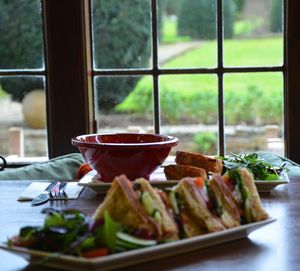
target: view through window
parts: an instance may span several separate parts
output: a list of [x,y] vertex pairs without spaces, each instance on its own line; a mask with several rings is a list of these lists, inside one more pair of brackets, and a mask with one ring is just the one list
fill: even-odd
[[46,112],[45,103],[44,70],[44,55],[42,21],[41,1],[16,1],[18,0],[7,1],[1,0],[0,5],[0,107],[0,155],[4,156],[9,161],[14,161],[18,160],[24,161],[28,158],[36,160],[39,158],[44,159],[47,155]]
[[[181,142],[178,148],[210,154],[258,150],[267,150],[280,154],[284,154],[284,70],[284,47],[283,0],[135,0],[92,0],[91,8],[94,90],[94,103],[98,132],[130,131],[135,132],[156,132],[178,136]],[[6,157],[47,157],[47,134],[45,122],[45,71],[42,27],[43,27],[41,1],[8,1],[0,0],[0,135],[0,154]],[[26,100],[32,116],[37,120],[33,123],[26,115]]]
[[112,1],[94,0],[92,7],[92,17],[95,88],[98,122],[98,132],[126,131],[149,132],[158,132],[177,136],[181,140],[178,148],[210,154],[262,150],[284,155],[283,120],[284,86],[283,4],[283,0],[226,0],[222,1],[208,0]]

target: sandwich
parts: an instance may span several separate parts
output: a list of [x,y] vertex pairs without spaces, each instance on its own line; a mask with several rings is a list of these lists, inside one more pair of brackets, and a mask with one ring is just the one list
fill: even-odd
[[201,177],[206,180],[207,178],[206,170],[202,168],[192,166],[188,165],[179,165],[171,164],[164,167],[164,172],[167,180],[180,180],[185,177]]
[[219,217],[216,216],[210,209],[208,203],[208,199],[207,195],[202,186],[204,181],[201,177],[195,178],[187,178],[189,177],[183,179],[174,187],[168,191],[169,200],[176,217],[177,222],[179,226],[180,234],[180,238],[185,238],[195,236],[206,233],[220,231],[225,229],[225,227],[222,223]]
[[268,214],[264,209],[261,202],[254,180],[253,174],[249,170],[245,168],[238,168],[236,169],[227,171],[223,176],[223,180],[234,196],[234,200],[238,207],[242,220],[242,224],[249,223],[264,220],[268,218]]
[[225,183],[221,175],[219,174],[214,174],[208,182],[207,188],[208,194],[209,199],[211,204],[211,209],[215,211],[213,212],[220,217],[223,224],[226,228],[231,228],[240,225],[241,219],[238,207],[237,207],[235,199],[233,193]]
[[204,170],[208,173],[217,173],[221,174],[223,167],[223,163],[221,159],[219,159],[212,157],[200,154],[200,153],[189,152],[181,151],[177,151],[175,161],[177,165],[188,165],[196,167],[206,169]]
[[178,239],[178,227],[171,213],[166,206],[163,200],[157,190],[151,186],[147,180],[142,178],[138,179],[133,182],[127,179],[126,175],[122,175],[115,178],[104,200],[97,209],[94,214],[95,219],[103,218],[105,210],[107,211],[113,220],[119,223],[123,226],[123,231],[135,236],[146,239],[154,239],[160,242],[172,241]]

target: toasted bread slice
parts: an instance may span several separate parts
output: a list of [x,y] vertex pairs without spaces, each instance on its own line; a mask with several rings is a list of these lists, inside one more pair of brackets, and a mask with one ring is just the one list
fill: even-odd
[[257,221],[264,220],[268,218],[268,215],[264,208],[263,208],[260,197],[255,184],[253,175],[250,171],[245,168],[239,168],[238,171],[244,183],[244,186],[249,190],[250,194],[248,198],[249,199],[250,207],[251,212],[253,221]]
[[205,181],[207,178],[206,170],[202,168],[192,166],[188,165],[179,165],[171,164],[164,167],[164,172],[167,180],[180,180],[185,177],[197,177],[201,176]]
[[179,195],[182,201],[184,206],[194,218],[197,223],[201,228],[206,230],[209,232],[214,232],[224,230],[225,228],[218,217],[212,214],[212,213],[207,207],[205,199],[201,193],[200,189],[196,186],[192,178],[185,178],[180,181],[176,187],[176,191]]
[[159,226],[157,222],[150,216],[146,212],[139,200],[137,193],[133,190],[132,183],[127,179],[125,175],[120,176],[115,178],[104,200],[97,209],[94,214],[94,218],[102,218],[104,215],[104,211],[107,210],[112,218],[114,220],[129,228],[136,229],[146,230],[149,234],[157,237],[159,240],[161,237]]
[[[247,223],[259,221],[267,219],[268,215],[262,205],[261,200],[259,195],[255,184],[253,175],[248,169],[244,168],[238,168],[234,170],[228,171],[224,174],[223,178],[229,180],[234,177],[235,183],[239,184],[240,183],[239,187],[244,190],[239,192],[246,198],[242,196],[243,200],[236,199],[237,203],[243,211],[243,216]],[[232,187],[232,184],[229,186]]]
[[152,199],[153,199],[152,203],[152,208],[159,212],[161,218],[158,224],[159,224],[159,229],[160,233],[162,236],[163,240],[167,240],[169,241],[174,240],[178,240],[178,228],[176,223],[174,219],[171,214],[167,211],[166,207],[161,197],[155,188],[153,188],[147,180],[143,178],[138,179],[133,182],[141,187],[139,189],[142,193],[147,191]]
[[184,221],[181,225],[184,236],[186,238],[192,237],[204,234],[207,232],[205,229],[201,228],[197,222],[197,221],[187,210],[183,209],[179,214],[181,222],[182,221]]
[[234,200],[232,193],[223,180],[221,175],[215,173],[209,181],[209,187],[213,193],[213,195],[215,198],[216,204],[218,204],[219,210],[221,212],[220,217],[224,225],[228,228],[239,226],[241,218],[240,217],[239,210]]
[[222,160],[208,156],[203,155],[199,153],[181,151],[177,151],[176,154],[175,162],[179,165],[188,165],[197,167],[202,168],[206,170],[206,172],[217,173],[221,174],[223,166]]

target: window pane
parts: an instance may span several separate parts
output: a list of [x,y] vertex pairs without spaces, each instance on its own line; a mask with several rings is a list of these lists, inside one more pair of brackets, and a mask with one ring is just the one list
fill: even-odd
[[158,14],[159,18],[159,43],[158,54],[160,67],[169,68],[182,68],[205,67],[215,67],[217,62],[216,51],[217,53],[216,32],[216,0],[185,0],[173,1],[163,0],[159,2],[159,10]]
[[281,155],[284,155],[283,120],[283,78],[282,73],[256,73],[254,74],[233,74],[224,76],[224,88],[225,110],[226,153],[246,151],[251,151],[262,150],[274,152]]
[[217,154],[218,150],[218,125],[218,105],[217,82],[217,77],[213,75],[177,75],[173,76],[161,76],[160,81],[161,112],[162,124],[161,133],[166,134],[170,134],[176,136],[180,139],[180,143],[173,151],[180,149],[190,151],[199,151],[208,154]]
[[[224,66],[265,66],[282,65],[283,61],[283,4],[282,0],[265,0],[255,1],[251,0],[239,1],[227,0],[229,1],[223,1],[224,5]],[[234,2],[240,3],[239,5],[235,6]]]
[[103,69],[142,68],[146,68],[150,66],[149,62],[151,55],[151,38],[150,1],[146,0],[133,1],[131,0],[116,0],[112,1],[102,0],[93,0],[93,18],[92,16],[93,39],[94,67],[97,69]]
[[0,77],[0,143],[0,154],[13,159],[17,158],[30,157],[47,156],[46,114],[44,87],[43,77]]
[[30,68],[39,69],[44,68],[42,26],[41,9],[41,5],[40,1],[9,0],[11,1],[0,1],[0,8],[0,69],[25,69]]
[[99,124],[99,132],[123,132],[127,131],[134,132],[153,132],[153,115],[152,76],[146,76],[142,77],[136,76],[116,76],[114,77],[96,77],[95,84],[96,88],[95,95],[97,117]]

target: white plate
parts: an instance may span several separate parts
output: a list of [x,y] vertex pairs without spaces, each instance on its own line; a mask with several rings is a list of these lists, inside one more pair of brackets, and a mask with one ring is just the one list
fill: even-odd
[[[110,187],[111,183],[104,183],[100,181],[95,178],[96,173],[93,169],[83,177],[83,178],[79,180],[78,185],[92,188],[95,191],[99,193],[106,193]],[[282,174],[279,180],[273,181],[254,180],[258,191],[259,192],[269,192],[277,186],[283,184],[287,184],[289,181],[287,174]],[[165,178],[162,167],[154,172],[150,177],[150,183],[155,187],[162,188],[171,187],[177,184],[179,181],[167,181]]]
[[92,259],[87,259],[73,256],[61,255],[23,248],[17,247],[8,248],[6,245],[0,244],[0,248],[21,256],[32,263],[41,263],[45,266],[60,268],[67,270],[95,270],[93,271],[114,269],[141,263],[174,255],[184,253],[202,248],[216,245],[246,237],[253,231],[269,224],[277,220],[273,218],[266,220],[237,227],[214,233],[211,233],[195,237],[168,243],[162,244],[147,248],[133,250]]
[[255,180],[255,182],[258,192],[262,193],[263,192],[269,192],[277,186],[282,184],[286,184],[289,182],[289,178],[288,178],[287,174],[282,174],[280,177],[280,179],[276,181],[272,181],[268,180],[269,181],[259,180]]

